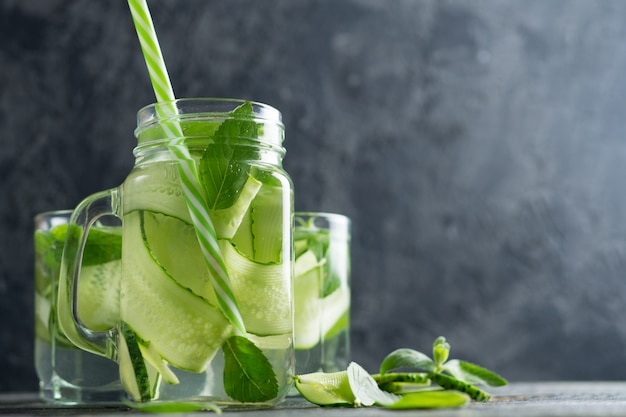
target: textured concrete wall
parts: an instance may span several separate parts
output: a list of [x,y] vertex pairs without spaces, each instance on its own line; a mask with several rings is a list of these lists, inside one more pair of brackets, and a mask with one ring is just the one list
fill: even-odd
[[[626,163],[626,2],[619,0],[472,0],[280,0],[259,2],[251,0],[155,0],[150,3],[177,96],[227,96],[253,99],[273,105],[283,111],[287,132],[285,167],[296,183],[296,209],[343,212],[353,218],[353,358],[372,371],[392,348],[411,347],[428,351],[435,336],[446,335],[453,347],[452,354],[494,368],[512,380],[589,379],[623,379],[626,375],[626,327],[622,323],[626,310]],[[74,206],[84,195],[119,184],[131,168],[135,110],[154,100],[125,1],[61,0],[1,0],[0,5],[0,390],[35,390],[36,383],[32,363],[32,217],[36,212]]]

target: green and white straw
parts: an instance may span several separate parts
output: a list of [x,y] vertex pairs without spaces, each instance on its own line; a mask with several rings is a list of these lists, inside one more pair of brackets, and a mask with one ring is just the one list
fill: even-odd
[[[180,179],[184,194],[195,229],[198,240],[208,267],[211,272],[212,284],[221,309],[232,325],[237,335],[246,336],[246,330],[230,282],[228,274],[218,243],[216,232],[209,214],[203,191],[199,183],[196,165],[184,143],[184,138],[179,123],[170,121],[163,124],[165,132],[171,139],[169,148],[178,161]],[[146,0],[128,0],[132,16],[141,46],[157,101],[164,104],[156,108],[162,112],[161,116],[169,120],[177,114],[174,94]]]

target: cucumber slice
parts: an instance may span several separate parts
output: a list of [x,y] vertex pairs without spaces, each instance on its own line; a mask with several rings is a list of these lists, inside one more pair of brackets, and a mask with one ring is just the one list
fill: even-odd
[[350,290],[344,285],[339,287],[329,295],[322,298],[325,260],[318,261],[313,251],[307,251],[297,258],[294,265],[294,315],[295,345],[296,349],[310,349],[322,340],[327,339],[335,335],[347,325],[350,303]]
[[301,239],[297,240],[294,240],[294,256],[296,259],[306,252],[308,248],[308,241],[305,239]]
[[282,187],[264,186],[258,193],[257,197],[254,201],[252,207],[251,217],[252,222],[251,229],[254,241],[254,260],[263,263],[274,262],[278,263],[282,261],[283,236],[289,236],[288,232],[283,234],[284,216],[282,201],[284,201],[283,194],[285,191]]
[[107,330],[115,326],[119,320],[119,288],[121,272],[121,260],[120,260],[89,266],[83,266],[81,269],[78,288],[78,314],[83,323],[90,329],[98,331],[102,331]]
[[220,248],[229,273],[232,288],[238,303],[247,331],[257,335],[272,335],[289,333],[293,330],[290,299],[291,287],[290,279],[291,273],[290,264],[262,264],[251,260],[241,254],[229,241],[220,241]]
[[[125,275],[121,285],[120,315],[136,332],[142,340],[148,341],[163,359],[177,368],[197,372],[204,371],[231,332],[231,326],[221,312],[205,300],[182,286],[167,272],[159,261],[153,257],[150,247],[152,243],[172,240],[172,237],[163,234],[153,237],[157,240],[147,242],[142,235],[142,212],[135,212],[124,215],[124,236],[125,254],[123,258]],[[178,252],[182,257],[188,254]]]
[[181,286],[190,290],[195,294],[209,301],[213,306],[218,306],[211,283],[211,278],[198,242],[194,226],[177,218],[159,213],[140,211],[141,221],[141,234],[145,245],[154,259],[165,272]]
[[321,332],[324,340],[330,339],[344,329],[347,329],[349,324],[350,290],[345,286],[341,286],[330,295],[325,297],[321,301],[322,318],[321,323]]
[[232,240],[241,252],[254,261],[261,263],[281,263],[283,257],[284,215],[282,201],[285,190],[281,187],[270,186],[264,185],[258,192],[240,226]]
[[[289,279],[290,275],[289,264],[262,264],[251,260],[244,256],[228,241],[220,240],[220,249],[230,277],[231,285],[247,330],[258,335],[272,335],[290,332],[292,328],[289,299],[290,289]],[[183,221],[160,213],[142,212],[141,217],[141,226],[144,243],[156,263],[176,282],[214,306],[219,306],[210,281],[211,278],[195,235],[194,226]]]
[[254,255],[254,238],[252,232],[252,207],[249,207],[243,218],[239,228],[234,236],[231,240],[237,248],[239,252],[252,259],[253,259]]
[[320,327],[321,309],[322,306],[320,301],[323,277],[323,262],[318,262],[314,254],[310,250],[297,259],[294,266],[294,330],[295,334],[294,339],[296,349],[307,349],[311,348],[320,342],[322,336]]
[[37,339],[45,341],[49,343],[50,339],[49,323],[52,304],[51,306],[50,296],[45,296],[35,292],[35,332]]
[[120,326],[120,332],[118,356],[118,362],[121,382],[128,395],[135,401],[142,402],[154,399],[160,376],[152,369],[149,373],[149,366],[144,360],[136,334],[126,323],[122,322]]
[[158,354],[158,353],[151,344],[147,344],[139,343],[139,347],[141,354],[149,364],[153,366],[156,371],[160,374],[165,382],[172,384],[177,384],[180,382],[178,378],[174,372],[170,369],[168,365]]
[[214,210],[211,213],[211,217],[218,238],[230,239],[234,236],[247,212],[252,201],[261,187],[262,183],[257,180],[253,177],[249,176],[236,201],[230,208]]

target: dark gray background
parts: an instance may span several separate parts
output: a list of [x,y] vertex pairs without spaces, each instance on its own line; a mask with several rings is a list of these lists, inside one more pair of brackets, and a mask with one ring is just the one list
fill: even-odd
[[[150,4],[177,97],[205,96],[249,98],[273,105],[283,112],[287,131],[285,167],[294,179],[297,209],[346,213],[353,218],[353,359],[373,372],[386,353],[401,346],[428,351],[435,336],[446,335],[453,347],[452,356],[479,362],[513,380],[625,379],[626,375],[626,186],[623,179],[626,175],[626,2],[619,0],[273,0],[153,0]],[[119,184],[131,168],[135,111],[154,100],[126,1],[60,0],[0,0],[0,390],[35,390],[36,382],[32,365],[32,216],[39,211],[72,207],[87,194]]]

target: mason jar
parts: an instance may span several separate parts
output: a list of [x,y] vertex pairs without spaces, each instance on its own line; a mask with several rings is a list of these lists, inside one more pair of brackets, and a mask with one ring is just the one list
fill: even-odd
[[[80,348],[99,354],[117,362],[122,384],[129,398],[135,401],[211,401],[222,406],[253,408],[272,406],[281,401],[289,391],[294,373],[293,306],[291,283],[293,197],[292,181],[282,167],[284,130],[279,111],[262,103],[228,99],[181,99],[147,106],[138,112],[134,168],[120,186],[88,196],[73,211],[62,260],[58,309],[60,325],[68,338]],[[114,326],[106,331],[88,328],[80,316],[79,274],[85,238],[98,217],[111,215],[122,219],[122,272],[118,284],[102,280],[102,288],[119,307],[119,317]]]

